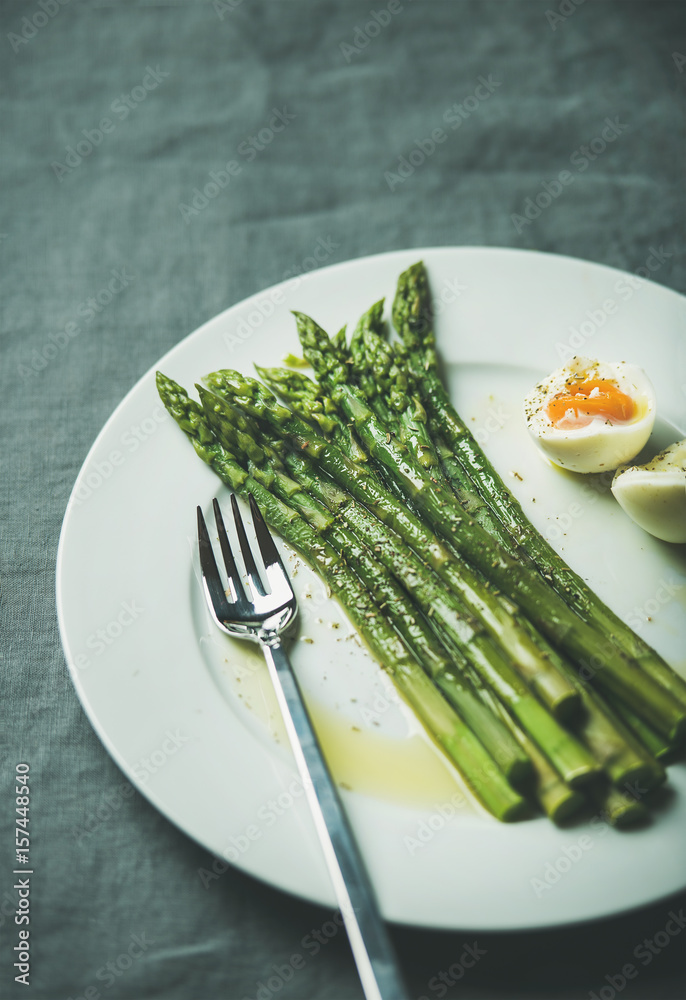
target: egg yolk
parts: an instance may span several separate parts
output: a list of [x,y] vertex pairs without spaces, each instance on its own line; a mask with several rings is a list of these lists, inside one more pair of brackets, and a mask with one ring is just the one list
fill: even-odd
[[613,382],[603,379],[592,379],[566,387],[566,391],[559,393],[548,402],[544,411],[556,427],[567,429],[585,426],[598,417],[614,423],[629,421],[635,417],[637,410],[636,402],[633,398],[619,389]]

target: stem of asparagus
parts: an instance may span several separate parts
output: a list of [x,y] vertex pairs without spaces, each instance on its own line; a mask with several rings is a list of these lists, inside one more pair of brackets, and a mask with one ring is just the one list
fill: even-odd
[[607,788],[601,788],[593,789],[591,796],[596,805],[601,808],[601,817],[611,825],[620,828],[625,828],[646,822],[649,818],[649,812],[644,803],[634,798],[630,795],[611,786]]
[[646,791],[662,784],[666,779],[665,769],[655,758],[634,736],[598,692],[580,687],[584,710],[575,729],[583,743],[600,763],[613,784],[618,787],[624,787],[630,784],[645,786]]
[[527,553],[517,545],[512,536],[498,519],[493,510],[476,491],[473,484],[464,470],[440,436],[439,429],[432,417],[429,421],[429,427],[436,443],[436,447],[445,476],[465,512],[471,517],[499,543],[514,558],[529,560]]
[[243,494],[253,494],[267,523],[309,562],[314,565],[339,599],[370,648],[434,739],[451,758],[474,793],[498,819],[509,821],[521,817],[526,811],[526,801],[513,790],[488,753],[431,682],[400,638],[387,622],[357,577],[341,558],[297,512],[276,497],[243,469],[230,452],[217,441],[201,409],[180,386],[158,372],[157,379],[158,392],[166,408],[191,439],[196,451],[231,489]]
[[627,728],[656,760],[666,759],[673,755],[678,750],[677,746],[657,733],[619,700],[614,705],[615,711]]
[[533,764],[535,772],[534,794],[545,814],[555,823],[559,825],[567,822],[581,811],[586,802],[584,795],[565,782],[523,730],[518,726],[510,716],[504,715],[504,720],[510,727],[512,732]]
[[474,685],[481,692],[482,696],[491,709],[505,724],[526,753],[533,765],[535,774],[534,782],[532,787],[533,793],[542,809],[553,822],[560,824],[567,822],[583,808],[586,803],[586,798],[581,792],[570,787],[559,775],[536,745],[515,721],[489,689],[485,688],[480,678],[472,674]]
[[[488,752],[514,789],[524,793],[530,784],[533,771],[533,765],[525,750],[513,740],[509,731],[498,716],[493,713],[464,679],[469,676],[468,667],[458,653],[455,657],[456,672],[443,671],[432,679],[447,700],[461,716]],[[465,698],[465,686],[470,689],[470,699]]]
[[392,309],[394,325],[402,339],[411,366],[418,379],[422,398],[438,430],[485,501],[495,508],[497,517],[536,564],[546,580],[550,581],[562,598],[573,605],[575,611],[615,645],[640,664],[645,673],[672,695],[682,708],[686,706],[686,682],[641,638],[610,610],[534,528],[454,408],[438,374],[428,278],[423,264],[419,261],[400,276]]

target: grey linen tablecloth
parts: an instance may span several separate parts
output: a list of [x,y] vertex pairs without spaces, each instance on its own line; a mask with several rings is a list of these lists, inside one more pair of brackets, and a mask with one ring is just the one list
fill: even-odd
[[[2,202],[0,234],[2,333],[1,452],[3,684],[0,858],[0,997],[54,998],[351,1000],[362,995],[344,936],[340,932],[287,981],[275,973],[332,914],[290,898],[231,869],[205,889],[197,873],[212,860],[132,790],[99,742],[74,694],[60,646],[55,613],[54,568],[60,526],[75,477],[99,429],[131,386],[169,348],[213,314],[300,269],[397,248],[458,243],[526,247],[576,256],[635,271],[658,257],[653,280],[684,293],[683,99],[686,76],[685,6],[678,2],[494,2],[242,0],[209,3],[83,4],[73,0],[4,1],[1,14]],[[675,897],[644,910],[583,927],[513,935],[393,931],[413,996],[480,998],[637,998],[673,1000],[683,995],[683,941],[665,948],[621,988],[621,970],[642,940],[653,937],[685,900]],[[15,984],[13,776],[18,761],[31,764],[31,985]],[[462,121],[412,173],[410,154],[448,114]],[[243,169],[206,204],[195,194],[232,158]],[[447,972],[468,944],[487,954],[457,983]],[[571,156],[606,130],[606,149],[570,167]],[[574,179],[561,193],[551,181],[570,168]],[[538,213],[535,198],[547,189],[551,203]]]

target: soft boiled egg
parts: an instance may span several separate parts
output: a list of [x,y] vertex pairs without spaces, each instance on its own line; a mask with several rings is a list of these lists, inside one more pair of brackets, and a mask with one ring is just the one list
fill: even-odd
[[536,442],[551,461],[568,470],[580,473],[593,473],[614,469],[634,458],[647,442],[653,427],[655,416],[655,395],[652,385],[641,368],[622,362],[608,363],[575,356],[567,365],[558,369],[537,385],[525,398],[525,412],[528,430]]
[[611,489],[613,494],[626,513],[642,528],[659,539],[669,542],[680,543],[686,542],[686,438],[659,453],[652,461],[640,466],[631,466],[618,470],[614,477]]

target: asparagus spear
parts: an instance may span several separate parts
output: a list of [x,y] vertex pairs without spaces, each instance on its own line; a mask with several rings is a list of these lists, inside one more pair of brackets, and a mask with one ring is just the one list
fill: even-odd
[[297,512],[277,498],[246,471],[216,439],[201,409],[177,383],[157,372],[157,388],[164,405],[190,438],[198,454],[232,490],[244,495],[253,494],[267,523],[309,562],[315,566],[344,607],[370,648],[434,739],[453,761],[474,793],[497,818],[506,821],[516,820],[526,812],[526,801],[513,790],[488,753],[434,686],[398,635],[386,621],[357,577],[340,557]]
[[656,760],[668,759],[675,754],[678,748],[670,741],[661,736],[656,732],[634,713],[619,701],[614,706],[616,713],[623,721],[625,725]]
[[555,823],[559,825],[567,822],[581,811],[586,802],[584,795],[566,783],[524,731],[517,725],[512,717],[506,713],[501,713],[497,702],[492,709],[498,712],[509,727],[513,735],[520,743],[533,765],[535,773],[533,792],[539,804],[547,816]]
[[302,373],[278,368],[266,368],[255,365],[256,370],[263,380],[275,393],[288,402],[293,411],[304,420],[316,427],[350,456],[353,461],[366,463],[368,459],[366,452],[362,449],[348,424],[341,418],[334,403],[315,382]]
[[266,368],[256,364],[255,368],[262,379],[274,392],[279,394],[289,402],[293,410],[309,422],[318,427],[323,434],[329,436],[338,427],[342,426],[336,406],[314,381],[302,372],[281,368]]
[[[393,475],[427,520],[446,539],[465,561],[476,567],[512,600],[549,639],[575,661],[585,665],[596,660],[600,642],[598,632],[570,609],[567,604],[532,567],[511,557],[483,528],[470,518],[458,516],[440,496],[427,472],[414,462],[405,446],[393,439],[366,404],[363,395],[348,383],[345,369],[331,351],[328,335],[309,317],[296,313],[301,342],[306,356],[345,415],[353,422],[363,444],[372,456]],[[686,706],[675,705],[665,689],[643,671],[638,663],[611,642],[602,645],[602,659],[595,675],[598,684],[615,695],[621,695],[640,716],[671,738],[683,738],[686,734]]]
[[297,450],[311,458],[355,499],[367,505],[376,517],[390,527],[445,580],[449,587],[467,606],[470,616],[477,618],[529,679],[535,690],[558,692],[559,710],[577,706],[578,698],[552,666],[548,654],[537,647],[532,637],[529,624],[518,612],[516,606],[493,592],[476,573],[455,558],[452,553],[416,515],[398,502],[379,482],[372,470],[352,461],[337,447],[314,433],[312,429],[285,407],[260,383],[237,372],[225,370],[210,374],[204,380],[211,390],[252,417],[267,423]]
[[464,470],[440,436],[440,428],[431,416],[428,421],[428,428],[433,438],[442,469],[446,479],[466,513],[471,517],[485,530],[513,557],[531,562],[527,552],[518,545],[491,508],[475,489],[473,484]]
[[[577,682],[584,710],[574,728],[582,742],[602,765],[605,772],[612,783],[620,788],[630,783],[645,785],[647,789],[652,789],[666,781],[666,772],[653,753],[639,742],[598,691],[587,688]],[[571,673],[567,679],[574,681]]]
[[625,828],[646,822],[649,818],[649,813],[645,804],[622,790],[610,786],[609,788],[598,788],[592,790],[592,798],[601,811],[599,816],[611,825],[621,828]]
[[516,499],[506,486],[454,408],[439,377],[428,278],[423,264],[419,262],[400,275],[392,310],[394,326],[402,338],[409,362],[418,379],[423,401],[441,435],[485,501],[492,506],[503,525],[535,562],[542,574],[585,620],[592,624],[615,645],[639,663],[647,675],[669,692],[681,706],[686,706],[686,683],[653,649],[602,602],[529,522]]

